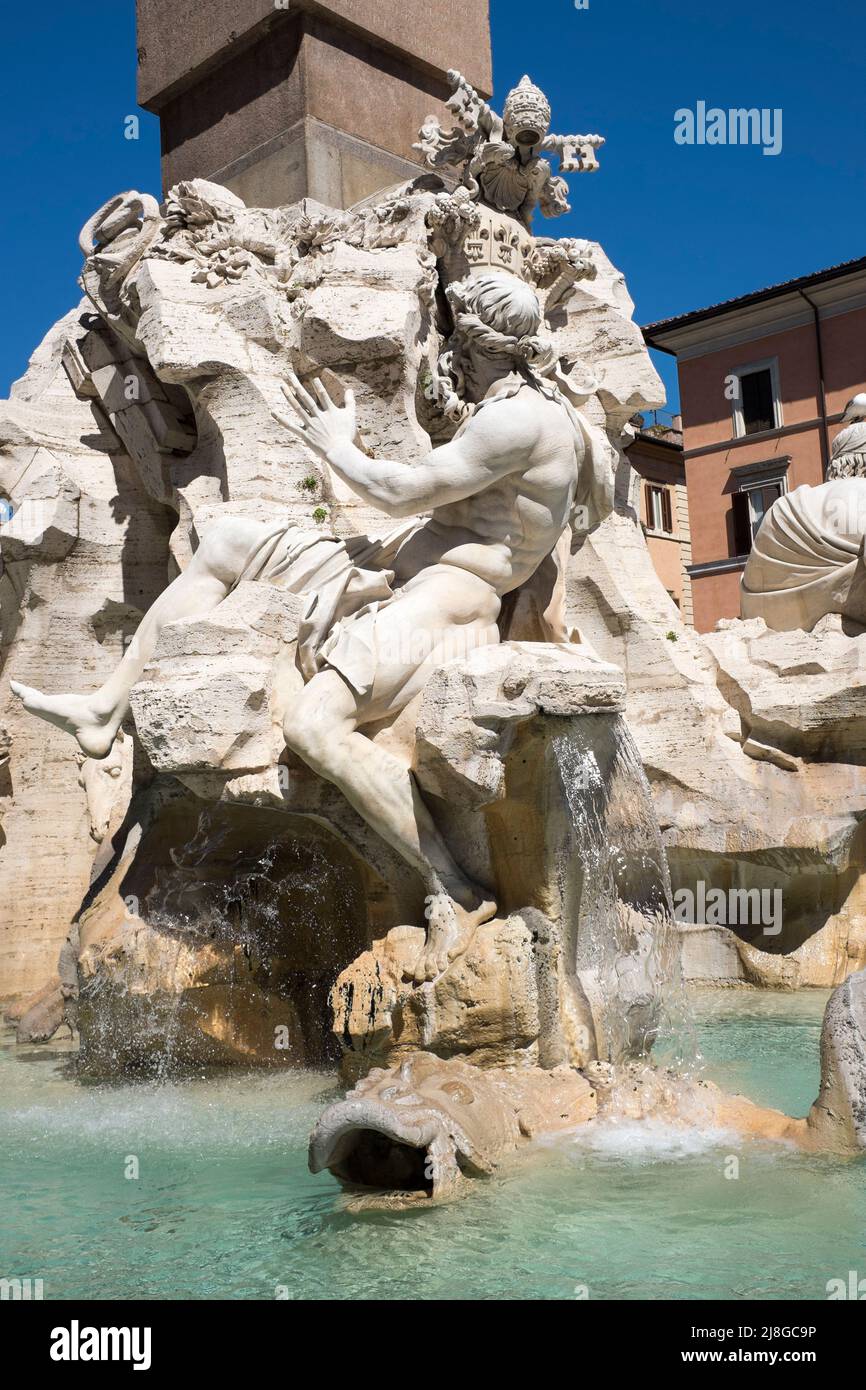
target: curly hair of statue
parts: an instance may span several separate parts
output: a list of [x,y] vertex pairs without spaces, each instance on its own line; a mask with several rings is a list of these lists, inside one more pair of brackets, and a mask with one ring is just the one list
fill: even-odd
[[538,298],[529,286],[508,276],[491,273],[452,283],[445,292],[452,311],[454,328],[441,353],[428,392],[429,397],[451,421],[459,423],[471,414],[474,407],[464,399],[465,379],[460,359],[473,346],[491,356],[513,360],[515,367],[538,381],[556,365],[556,355],[552,344],[537,333],[542,317]]

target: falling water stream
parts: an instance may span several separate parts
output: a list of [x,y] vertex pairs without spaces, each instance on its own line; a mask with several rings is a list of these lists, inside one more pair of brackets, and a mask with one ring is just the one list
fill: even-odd
[[637,749],[623,719],[612,721],[582,721],[554,739],[553,749],[571,817],[568,841],[562,851],[559,872],[570,917],[572,965],[588,993],[594,993],[604,1017],[603,1060],[617,1061],[631,1054],[653,1052],[687,1071],[699,1062],[691,1015],[681,978],[667,861],[649,787]]
[[155,869],[153,883],[120,929],[120,945],[82,985],[82,1060],[92,1074],[119,1075],[131,1070],[164,1080],[202,1056],[202,1028],[209,1037],[208,1008],[217,1008],[228,1040],[235,1034],[235,1054],[228,1046],[222,1059],[218,1037],[211,1060],[243,1060],[243,1034],[252,1014],[283,1021],[288,1036],[284,1052],[273,1061],[336,1060],[337,1049],[328,1029],[327,993],[340,968],[362,948],[360,934],[353,943],[353,924],[358,920],[357,888],[336,858],[315,838],[304,839],[282,829],[251,849],[245,825],[220,820],[211,808],[200,815],[194,834]]

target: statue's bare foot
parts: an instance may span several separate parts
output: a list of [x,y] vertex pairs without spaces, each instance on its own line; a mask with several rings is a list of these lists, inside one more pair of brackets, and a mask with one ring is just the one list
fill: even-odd
[[496,903],[486,900],[472,910],[466,909],[444,892],[428,895],[426,900],[427,940],[415,964],[413,977],[415,985],[434,980],[445,971],[450,962],[465,951],[477,926],[495,917]]
[[92,697],[69,694],[50,696],[12,679],[9,686],[29,712],[64,730],[75,738],[86,755],[100,760],[107,755],[114,741],[118,726],[115,714],[100,714]]

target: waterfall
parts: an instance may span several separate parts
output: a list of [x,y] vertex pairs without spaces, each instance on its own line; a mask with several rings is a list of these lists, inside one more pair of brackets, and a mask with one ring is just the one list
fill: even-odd
[[624,720],[580,720],[553,739],[553,750],[572,824],[560,853],[559,871],[569,918],[565,928],[568,971],[574,973],[603,1022],[600,1060],[616,1062],[655,1051],[655,1056],[690,1070],[698,1058],[695,1037],[681,975],[667,860],[649,786],[637,749]]

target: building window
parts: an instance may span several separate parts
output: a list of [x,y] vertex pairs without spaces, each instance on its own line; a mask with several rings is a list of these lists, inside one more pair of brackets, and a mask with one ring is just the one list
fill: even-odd
[[646,483],[645,491],[647,524],[648,530],[673,534],[671,499],[669,491],[665,486]]
[[781,428],[782,423],[781,400],[779,386],[778,359],[773,359],[742,367],[729,375],[732,388],[733,419],[735,436],[744,437]]
[[766,476],[740,482],[739,490],[732,495],[734,542],[734,554],[747,555],[751,550],[754,539],[766,514],[775,501],[786,491],[786,481],[783,475],[771,477]]
[[744,431],[747,435],[775,428],[775,416],[772,374],[768,368],[743,375],[740,379]]

